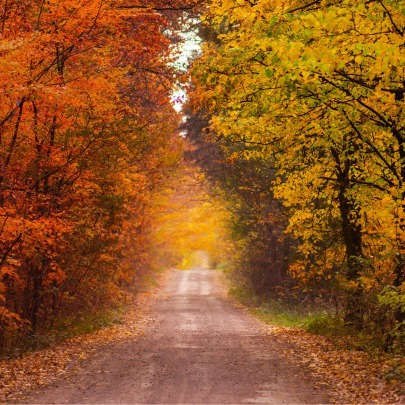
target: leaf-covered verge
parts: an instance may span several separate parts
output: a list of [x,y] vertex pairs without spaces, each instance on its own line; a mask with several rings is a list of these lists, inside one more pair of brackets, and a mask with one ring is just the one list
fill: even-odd
[[304,309],[278,302],[268,303],[260,303],[255,297],[244,295],[234,287],[225,273],[220,278],[222,284],[227,287],[228,295],[236,305],[245,309],[264,323],[266,332],[270,338],[278,340],[285,348],[282,354],[294,363],[298,363],[309,369],[314,378],[316,388],[329,390],[331,403],[349,404],[396,404],[403,403],[405,399],[405,359],[399,355],[389,355],[380,351],[366,351],[363,347],[353,348],[361,343],[349,335],[337,336],[326,336],[324,326],[313,333],[307,332],[317,321],[318,317],[323,311],[312,307],[312,314]]
[[101,349],[110,343],[128,340],[136,341],[144,332],[146,328],[154,319],[151,315],[150,308],[159,290],[158,286],[164,283],[166,275],[161,272],[157,277],[151,278],[152,284],[145,287],[146,292],[140,292],[131,304],[119,316],[113,324],[106,326],[95,332],[81,335],[64,341],[51,347],[29,353],[25,353],[22,357],[0,361],[0,402],[24,401],[24,395],[31,391],[46,385],[57,379],[66,378],[69,373],[74,373],[80,368],[83,361],[97,350]]
[[[364,352],[348,350],[336,347],[328,338],[307,333],[302,329],[285,327],[272,324],[266,328],[269,338],[278,340],[285,348],[282,354],[295,364],[298,362],[311,370],[320,389],[327,388],[332,394],[331,400],[337,403],[401,403],[400,392],[404,393],[404,387],[396,378],[396,374],[402,363],[397,359],[395,363],[388,357],[370,357]],[[154,287],[147,292],[139,294],[137,299],[120,319],[120,323],[102,329],[94,333],[74,338],[54,347],[27,354],[21,358],[0,362],[0,400],[4,402],[24,401],[24,394],[46,385],[57,379],[66,377],[71,373],[75,373],[87,358],[110,343],[128,340],[135,341],[142,336],[154,319],[150,309],[153,303],[159,296],[160,287]],[[159,277],[159,285],[164,285],[167,272]]]
[[[405,401],[405,385],[399,373],[402,367],[402,373],[405,367],[404,359],[399,357],[394,359],[387,356],[373,357],[362,351],[349,350],[337,347],[330,339],[324,336],[310,334],[301,329],[271,325],[268,330],[269,335],[286,344],[287,348],[284,354],[293,360],[297,359],[304,366],[309,368],[316,379],[319,388],[328,388],[332,394],[331,399],[332,403],[371,404],[399,404]],[[287,346],[293,344],[292,348]]]

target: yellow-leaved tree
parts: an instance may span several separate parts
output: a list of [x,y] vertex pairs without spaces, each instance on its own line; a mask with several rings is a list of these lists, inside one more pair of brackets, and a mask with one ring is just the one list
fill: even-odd
[[202,58],[194,64],[194,102],[197,108],[206,109],[212,117],[210,127],[228,160],[235,156],[235,145],[239,145],[236,156],[248,162],[257,159],[272,164],[276,172],[275,177],[268,185],[287,210],[288,224],[286,231],[295,241],[294,250],[288,259],[290,270],[303,284],[320,283],[340,292],[345,300],[345,319],[347,323],[362,327],[367,324],[383,326],[391,338],[404,324],[405,223],[405,129],[404,125],[405,73],[404,43],[405,23],[405,4],[401,1],[274,1],[212,0],[203,19],[214,28],[215,39],[205,45]]

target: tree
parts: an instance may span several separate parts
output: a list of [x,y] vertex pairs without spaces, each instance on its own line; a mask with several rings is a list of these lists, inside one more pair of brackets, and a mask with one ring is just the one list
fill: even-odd
[[245,146],[243,158],[248,161],[273,159],[277,174],[269,186],[289,211],[288,231],[299,244],[289,269],[306,284],[311,280],[323,280],[332,285],[339,284],[346,292],[346,320],[361,326],[368,322],[366,305],[372,295],[374,303],[385,288],[399,288],[403,283],[403,163],[403,103],[404,61],[403,57],[404,7],[402,2],[387,1],[355,2],[316,2],[234,1],[212,2],[206,13],[206,20],[216,27],[219,41],[206,45],[203,58],[194,65],[195,89],[194,102],[212,114],[211,127],[218,137],[234,142],[263,145],[254,151]]
[[193,6],[193,1],[167,1],[159,11],[162,2],[150,1],[137,3],[98,1],[25,1],[6,0],[0,16],[0,280],[0,326],[4,331],[27,326],[34,333],[52,325],[59,315],[67,317],[73,308],[77,311],[99,308],[123,294],[120,289],[133,279],[136,272],[142,272],[147,263],[147,235],[151,220],[150,200],[154,190],[164,178],[163,172],[177,164],[181,148],[176,138],[179,117],[169,101],[174,80],[170,49],[177,21],[186,8]]

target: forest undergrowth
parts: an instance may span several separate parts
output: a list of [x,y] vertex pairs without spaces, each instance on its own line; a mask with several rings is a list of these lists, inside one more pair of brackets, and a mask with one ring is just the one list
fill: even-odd
[[228,296],[234,300],[235,305],[241,306],[267,325],[268,334],[283,342],[286,348],[283,354],[293,361],[298,361],[310,370],[317,382],[317,389],[326,388],[331,391],[331,403],[381,404],[402,403],[405,398],[405,364],[403,348],[395,352],[387,353],[382,350],[379,342],[375,342],[372,335],[366,332],[362,333],[355,329],[348,328],[330,305],[311,303],[282,299],[263,299],[235,285],[230,279],[229,275],[222,271],[222,281],[228,289]]

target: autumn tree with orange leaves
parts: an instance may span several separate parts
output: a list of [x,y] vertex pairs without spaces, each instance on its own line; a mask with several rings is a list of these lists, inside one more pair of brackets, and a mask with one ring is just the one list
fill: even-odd
[[122,289],[143,271],[147,262],[147,230],[151,222],[150,201],[165,172],[174,168],[179,157],[180,145],[176,133],[178,118],[169,100],[175,74],[169,64],[171,57],[170,48],[181,18],[197,2],[187,1],[147,1],[33,0],[22,2],[15,0],[2,0],[0,10],[0,320],[2,346],[6,345],[6,337],[18,330],[36,332],[52,325],[59,316],[68,316],[72,309],[88,310],[120,296]]

